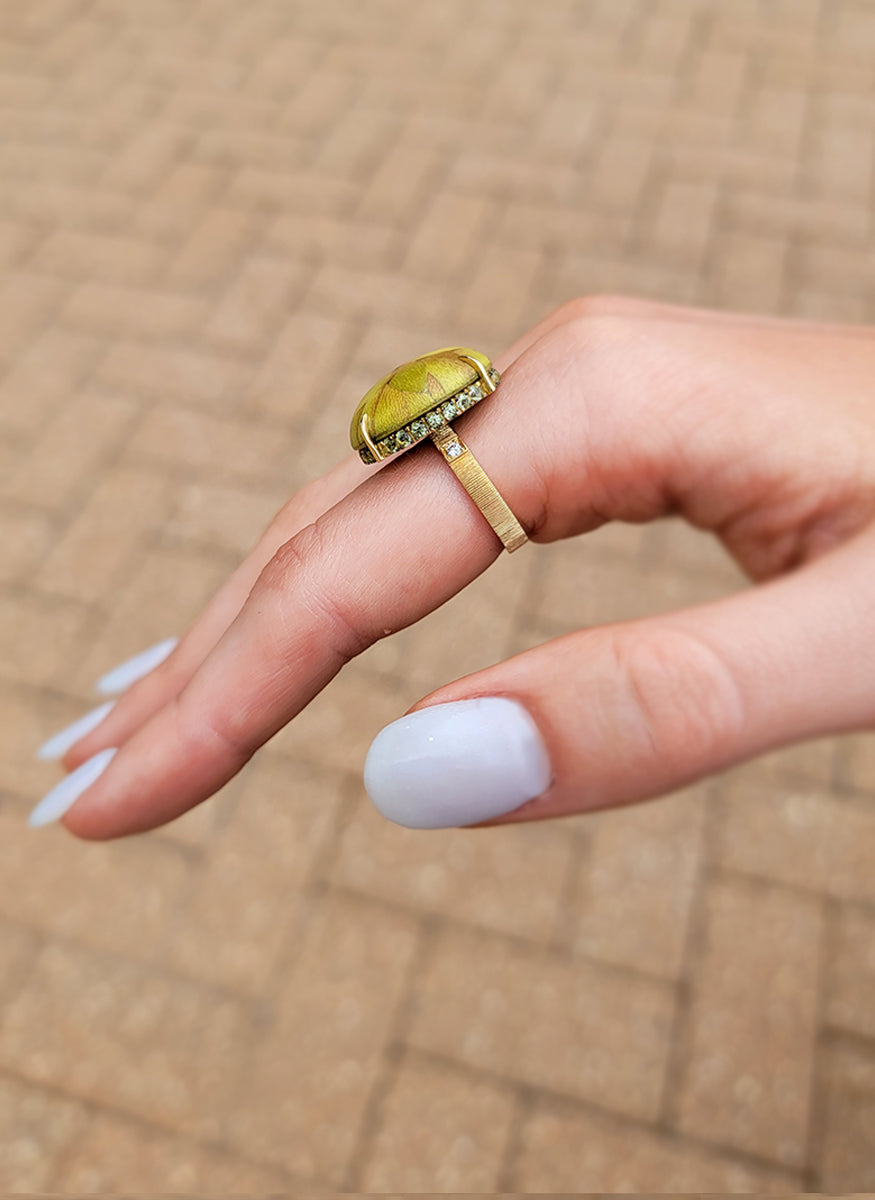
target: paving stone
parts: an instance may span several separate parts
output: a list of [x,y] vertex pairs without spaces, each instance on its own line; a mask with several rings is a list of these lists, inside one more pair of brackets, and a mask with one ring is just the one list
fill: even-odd
[[494,209],[493,205],[482,196],[464,196],[451,193],[437,193],[430,201],[410,243],[405,266],[415,274],[430,280],[456,280],[467,270],[476,257],[477,238]]
[[[0,914],[51,937],[74,940],[93,947],[123,953],[138,959],[152,959],[165,939],[182,896],[190,868],[177,851],[159,842],[130,842],[120,846],[74,841],[57,826],[41,832],[37,854],[35,844],[36,835],[17,814],[0,814]],[[54,781],[46,769],[45,788]],[[64,879],[64,889],[58,889],[57,880]]]
[[368,747],[381,728],[402,715],[414,701],[411,688],[381,678],[357,663],[349,665],[295,718],[271,739],[271,748],[300,761],[349,771],[360,777]]
[[645,971],[666,979],[679,979],[685,964],[685,953],[701,857],[707,789],[701,788],[652,804],[593,815],[587,822],[588,839],[586,849],[576,862],[573,899],[563,923],[576,954]]
[[135,414],[135,405],[125,398],[83,394],[71,397],[53,419],[47,422],[40,436],[26,454],[21,456],[16,470],[0,483],[0,492],[9,499],[43,508],[69,511],[69,504],[90,487],[96,474],[118,448],[130,427]]
[[839,752],[839,765],[838,774],[842,782],[865,793],[875,793],[875,737],[870,733],[857,735],[844,739]]
[[[409,1038],[411,1045],[450,1057],[473,1068],[497,1073],[530,1085],[593,1101],[618,1112],[652,1120],[659,1107],[675,998],[670,987],[591,963],[574,963],[539,949],[527,950],[499,939],[449,928],[442,933],[421,978]],[[505,1052],[510,1044],[515,1048],[512,1057]]]
[[48,946],[37,959],[26,984],[6,1007],[0,1027],[0,1065],[32,1083],[48,1084],[93,1102],[114,1106],[160,1124],[205,1137],[216,1137],[241,1064],[249,1022],[241,1004],[200,987],[101,953],[57,944]]
[[561,913],[569,867],[577,848],[565,829],[516,826],[478,830],[421,831],[404,829],[384,820],[364,794],[345,826],[330,877],[332,883],[426,912],[441,913],[469,924],[549,943]]
[[206,354],[186,348],[166,348],[120,341],[115,343],[100,365],[96,378],[101,386],[138,396],[157,396],[178,404],[222,411],[229,409],[248,376],[247,368],[229,358]]
[[397,248],[398,236],[394,227],[387,222],[356,223],[342,215],[286,214],[274,222],[265,233],[265,241],[270,250],[290,256],[292,260],[301,263],[324,262],[343,265],[354,272],[371,270],[376,271],[386,266]]
[[204,305],[197,299],[169,291],[118,286],[96,282],[87,282],[77,289],[70,298],[60,318],[67,327],[103,335],[151,338],[168,338],[191,334],[200,324],[204,315]]
[[306,270],[298,263],[253,256],[246,260],[218,303],[205,328],[205,337],[218,348],[237,352],[260,353],[268,341],[283,325],[294,294],[302,287],[306,277]]
[[64,680],[67,686],[78,684],[82,689],[93,688],[94,682],[109,669],[143,649],[169,636],[180,636],[191,621],[200,613],[226,576],[227,571],[213,560],[198,556],[193,547],[183,556],[169,550],[148,550],[141,554],[134,569],[124,585],[116,591],[113,604],[96,636],[84,646],[81,639],[76,645],[77,670]]
[[609,1116],[538,1098],[524,1121],[511,1176],[514,1188],[523,1193],[555,1193],[579,1191],[589,1193],[640,1193],[644,1188],[677,1193],[796,1193],[802,1186],[801,1176],[740,1161],[729,1154],[662,1132],[626,1123]]
[[[131,228],[141,238],[161,241],[185,239],[202,220],[204,209],[227,184],[227,171],[220,167],[192,161],[180,161],[168,173],[148,199],[139,206],[131,218]],[[188,273],[198,276],[190,265]],[[189,251],[189,264],[193,253]]]
[[[28,806],[33,806],[53,781],[51,768],[36,758],[36,750],[48,737],[74,720],[87,710],[88,698],[73,699],[68,695],[46,695],[43,690],[7,683],[0,683],[0,790],[8,797],[21,805],[18,814],[23,822]],[[73,674],[72,660],[76,654],[71,653],[68,659],[67,675]],[[77,639],[71,634],[74,644]]]
[[729,786],[720,805],[720,831],[715,847],[717,862],[738,871],[847,900],[871,902],[875,892],[868,847],[875,828],[875,813],[867,802],[841,798],[825,792],[787,785],[777,786],[744,776]]
[[825,974],[825,1020],[832,1025],[852,1033],[871,1038],[875,1032],[875,946],[871,937],[875,931],[875,919],[870,910],[852,905],[842,905],[837,912],[828,964]]
[[214,1150],[206,1149],[198,1144],[110,1114],[96,1113],[76,1139],[75,1148],[64,1156],[52,1182],[56,1188],[73,1193],[121,1193],[133,1178],[142,1192],[158,1195],[170,1191],[181,1194],[197,1191],[203,1194],[281,1194],[289,1189],[289,1179],[281,1173]]
[[[87,625],[87,611],[80,603],[48,601],[32,593],[18,595],[12,594],[0,595],[0,678],[35,685],[61,684],[68,672],[76,647],[82,645]],[[46,638],[46,628],[52,628],[52,641]]]
[[86,1111],[78,1102],[49,1093],[42,1089],[6,1076],[0,1076],[0,1177],[5,1188],[17,1193],[47,1192],[55,1166],[64,1151],[81,1135],[87,1120]]
[[93,338],[52,326],[43,330],[17,358],[0,383],[0,421],[9,431],[31,436],[38,435],[55,413],[70,403],[71,395],[78,390],[100,352],[100,343]]
[[327,317],[300,314],[291,318],[286,324],[247,391],[246,400],[253,409],[288,418],[306,413],[331,375],[343,363],[342,355],[349,338],[349,331],[343,322]]
[[712,883],[706,896],[703,954],[685,1024],[687,1057],[677,1099],[677,1123],[680,1131],[727,1148],[734,1147],[786,1167],[801,1168],[805,1163],[817,1012],[817,986],[822,918],[818,901],[781,888],[730,880]]
[[416,923],[404,916],[370,910],[361,903],[329,899],[318,907],[281,997],[275,1028],[262,1039],[251,1061],[230,1122],[230,1143],[248,1156],[280,1165],[304,1178],[320,1177],[337,1186],[344,1177],[395,1020],[395,1014],[417,941]]
[[820,1129],[817,1167],[818,1187],[825,1191],[840,1193],[864,1193],[872,1190],[875,1171],[873,1152],[875,1145],[875,1057],[871,1045],[838,1041],[825,1047],[821,1069],[823,1083],[820,1093]]
[[143,539],[165,522],[172,502],[166,480],[150,473],[121,470],[106,473],[76,518],[54,545],[35,577],[35,585],[49,593],[97,603],[110,594],[122,571],[128,568],[140,550]]
[[46,323],[63,301],[67,289],[63,280],[21,271],[7,273],[0,283],[0,366],[13,365],[17,357]]
[[643,578],[639,568],[627,562],[594,555],[588,552],[587,541],[583,540],[551,547],[539,582],[538,611],[540,616],[566,629],[631,619],[711,600],[727,593],[728,588],[720,577],[709,574],[660,570],[647,572]]
[[715,266],[714,274],[702,294],[703,302],[721,307],[768,313],[779,311],[782,302],[787,253],[787,247],[784,238],[737,233],[725,233],[716,238],[711,254]]
[[51,545],[55,525],[47,514],[20,508],[16,505],[6,510],[0,509],[0,538],[5,552],[0,561],[0,584],[21,583],[30,576]]
[[288,762],[263,751],[242,778],[234,811],[224,827],[211,839],[207,861],[195,880],[190,901],[178,914],[167,959],[187,975],[256,996],[264,991],[283,954],[291,930],[297,920],[302,888],[329,836],[342,795],[343,777]]
[[493,1194],[498,1189],[501,1167],[512,1129],[515,1099],[513,1091],[436,1063],[410,1056],[402,1061],[379,1108],[379,1126],[366,1156],[359,1184],[366,1192],[455,1192],[462,1189]]
[[36,254],[33,264],[38,270],[57,277],[78,280],[89,278],[105,282],[127,285],[149,284],[156,279],[165,261],[165,255],[159,247],[127,237],[63,230],[51,235]]
[[207,474],[216,482],[238,478],[262,480],[277,462],[285,447],[285,438],[276,429],[249,424],[175,406],[171,409],[156,408],[148,411],[126,444],[125,457],[129,462],[153,465],[160,462],[166,469],[191,474]]
[[201,289],[208,290],[221,282],[236,265],[241,254],[250,246],[253,235],[253,224],[247,213],[229,208],[215,208],[205,214],[199,214],[196,224],[190,227],[190,236],[181,251],[174,259],[166,276],[166,283],[172,288]]
[[265,495],[250,489],[214,486],[191,483],[180,488],[178,501],[171,518],[164,526],[164,533],[185,542],[202,543],[220,548],[242,556],[249,552],[287,497],[281,494]]
[[25,980],[27,971],[39,946],[36,935],[32,931],[17,924],[17,913],[11,921],[0,920],[0,1000],[6,1001],[21,987]]

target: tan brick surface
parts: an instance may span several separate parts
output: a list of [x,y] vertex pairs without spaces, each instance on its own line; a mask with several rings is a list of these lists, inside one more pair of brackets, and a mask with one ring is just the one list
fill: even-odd
[[17,996],[6,1007],[0,1039],[0,1066],[35,1083],[51,1083],[60,1090],[205,1137],[215,1137],[232,1096],[245,1050],[247,1017],[242,1003],[191,983],[99,952],[56,944],[45,949],[39,956]]
[[870,1044],[858,1045],[838,1041],[826,1047],[823,1056],[823,1078],[821,1096],[819,1156],[822,1164],[822,1188],[838,1191],[851,1188],[870,1192],[875,1182],[875,1170],[873,1166],[873,1148],[875,1144],[875,1061]]
[[793,1193],[800,1188],[801,1176],[741,1161],[731,1155],[662,1131],[654,1131],[550,1099],[537,1099],[524,1120],[512,1172],[513,1187],[526,1193],[567,1191],[637,1193],[658,1186],[659,1190],[680,1193],[699,1191],[721,1193]]
[[248,1162],[232,1155],[194,1145],[184,1138],[113,1115],[100,1113],[94,1116],[77,1137],[71,1150],[59,1160],[54,1172],[54,1180],[63,1181],[65,1189],[79,1193],[119,1193],[125,1190],[127,1180],[137,1177],[144,1192],[164,1195],[169,1191],[184,1194],[280,1194],[289,1190],[289,1178],[281,1172]]
[[369,1100],[381,1073],[385,1049],[393,1033],[417,941],[417,925],[412,919],[348,900],[328,900],[317,903],[307,934],[279,996],[277,1019],[248,1064],[229,1124],[231,1144],[251,1157],[268,1161],[305,1177],[328,1180],[334,1187],[342,1183],[353,1156]]
[[[606,1108],[645,1119],[657,1116],[666,1067],[667,1038],[674,1012],[674,998],[670,987],[589,962],[571,962],[562,956],[451,928],[442,933],[420,983],[410,1033],[412,1044],[470,1065],[527,1084],[589,1100],[597,1097]],[[525,989],[526,1004],[518,1003],[519,989]]]
[[781,889],[734,881],[714,881],[705,898],[702,962],[686,1021],[687,1059],[679,1084],[677,1122],[681,1130],[713,1143],[733,1145],[750,1153],[793,1168],[805,1166],[811,1090],[812,1053],[817,1014],[817,982],[822,922],[820,906],[814,899]]
[[378,1129],[357,1183],[363,1190],[374,1193],[402,1187],[409,1192],[456,1192],[462,1187],[488,1193],[499,1190],[500,1174],[512,1132],[515,1105],[513,1089],[474,1077],[442,1064],[411,1056],[400,1063],[378,1113]]
[[441,611],[373,647],[210,804],[149,837],[107,846],[76,846],[59,830],[29,832],[26,811],[59,775],[31,750],[95,702],[94,679],[142,646],[186,629],[285,497],[343,455],[350,409],[370,383],[403,358],[455,339],[498,351],[558,302],[601,290],[837,321],[872,321],[875,12],[868,0],[422,0],[320,0],[320,4],[0,0],[0,1191],[282,1193],[290,1190],[704,1192],[872,1189],[875,1158],[874,739],[868,734],[783,750],[658,805],[538,827],[414,834],[383,824],[362,794],[360,766],[372,735],[433,687],[566,630],[708,600],[744,584],[717,543],[674,522],[605,528],[585,540],[507,556]]
[[706,794],[704,788],[670,798],[660,805],[636,807],[598,815],[593,819],[585,851],[576,861],[572,893],[562,918],[574,951],[582,956],[641,970],[662,978],[679,979],[684,967],[692,908],[700,873]]

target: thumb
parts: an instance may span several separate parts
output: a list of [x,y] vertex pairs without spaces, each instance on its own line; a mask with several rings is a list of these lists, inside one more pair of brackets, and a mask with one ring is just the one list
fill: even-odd
[[875,531],[871,530],[794,574],[718,602],[664,616],[572,633],[451,684],[428,696],[409,714],[383,729],[371,746],[365,766],[365,786],[378,809],[389,819],[418,828],[476,824],[494,819],[535,820],[624,804],[659,795],[777,745],[875,723]]

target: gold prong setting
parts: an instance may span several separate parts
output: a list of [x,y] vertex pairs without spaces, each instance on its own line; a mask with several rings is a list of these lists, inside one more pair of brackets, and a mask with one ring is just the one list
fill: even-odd
[[[472,408],[489,394],[481,383],[477,382],[470,385],[416,419],[375,444],[381,460],[394,453],[405,450],[428,437],[432,432]],[[366,445],[358,451],[363,463],[371,464],[378,460]],[[499,372],[494,368],[490,368],[489,377],[493,390],[500,380]]]

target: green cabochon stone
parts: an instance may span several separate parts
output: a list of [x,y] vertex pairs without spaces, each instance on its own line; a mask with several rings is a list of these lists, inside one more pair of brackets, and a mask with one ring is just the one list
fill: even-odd
[[458,356],[463,354],[475,358],[488,372],[492,361],[485,355],[467,347],[442,348],[422,356],[395,369],[370,388],[357,407],[350,428],[350,441],[354,450],[361,450],[365,445],[361,432],[361,417],[367,412],[369,434],[375,442],[398,430],[479,379],[479,375],[473,366]]

